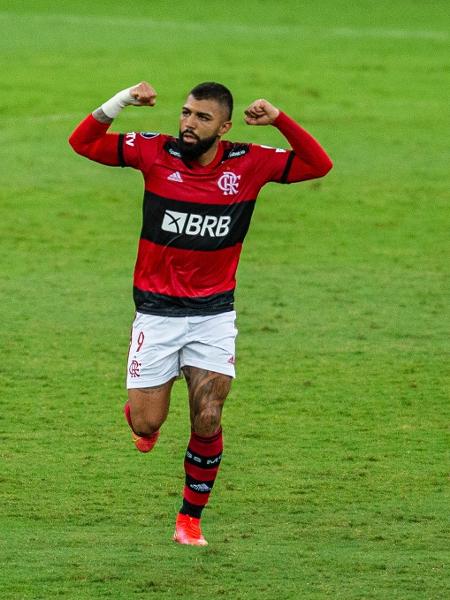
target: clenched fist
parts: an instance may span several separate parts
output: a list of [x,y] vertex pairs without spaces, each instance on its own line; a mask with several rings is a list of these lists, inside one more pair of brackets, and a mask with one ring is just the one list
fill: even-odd
[[244,112],[245,114],[245,122],[250,125],[268,125],[273,123],[280,113],[280,110],[264,99],[255,100]]
[[148,83],[144,81],[133,87],[129,89],[129,93],[135,100],[132,105],[141,106],[154,106],[156,102],[157,93],[153,87]]

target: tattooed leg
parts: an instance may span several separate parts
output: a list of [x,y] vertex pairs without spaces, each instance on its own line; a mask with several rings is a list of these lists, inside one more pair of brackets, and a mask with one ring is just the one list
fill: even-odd
[[[207,544],[201,533],[199,520],[209,499],[219,468],[222,457],[223,445],[221,422],[221,415],[224,402],[230,390],[232,378],[225,375],[193,367],[185,366],[183,370],[188,384],[192,432],[189,441],[184,463],[185,475],[185,483],[183,493],[183,503],[178,516],[175,539],[184,543],[199,545]],[[191,537],[184,535],[185,531],[190,531],[194,525],[196,529]]]
[[184,366],[183,371],[187,382],[189,393],[190,414],[192,431],[201,436],[211,436],[220,428],[222,411],[225,400],[231,388],[232,378],[226,375],[190,366]]

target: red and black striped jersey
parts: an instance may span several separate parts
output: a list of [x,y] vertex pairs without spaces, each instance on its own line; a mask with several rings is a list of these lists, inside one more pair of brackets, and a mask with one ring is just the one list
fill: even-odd
[[268,182],[293,182],[320,176],[311,172],[310,163],[304,163],[291,151],[259,145],[220,141],[215,158],[208,166],[184,161],[179,150],[177,139],[164,134],[148,133],[106,134],[108,126],[100,123],[90,116],[72,133],[71,142],[76,151],[99,162],[115,166],[127,166],[141,170],[144,180],[143,222],[134,274],[134,298],[137,311],[150,314],[178,316],[215,314],[232,310],[236,283],[235,276],[244,239],[249,227],[257,196],[263,185]]

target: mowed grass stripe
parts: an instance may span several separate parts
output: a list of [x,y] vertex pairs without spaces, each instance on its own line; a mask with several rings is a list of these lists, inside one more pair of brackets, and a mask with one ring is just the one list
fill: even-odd
[[[213,31],[227,36],[231,34],[242,35],[250,34],[255,37],[274,36],[291,36],[296,35],[325,38],[341,37],[346,38],[368,38],[432,40],[446,43],[450,37],[447,31],[381,28],[365,27],[360,28],[344,27],[311,27],[300,25],[266,25],[258,23],[249,23],[243,24],[232,22],[208,21],[208,27]],[[153,30],[160,34],[161,30],[178,31],[204,32],[204,26],[202,22],[183,21],[175,20],[167,21],[145,17],[135,18],[108,15],[102,16],[97,15],[51,14],[38,15],[33,13],[0,12],[0,18],[13,23],[17,20],[22,23],[26,21],[35,21],[50,25],[57,23],[77,27],[81,25],[91,28],[106,27]]]

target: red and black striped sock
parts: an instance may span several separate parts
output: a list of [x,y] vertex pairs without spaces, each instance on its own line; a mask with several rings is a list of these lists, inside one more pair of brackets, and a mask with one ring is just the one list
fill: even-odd
[[200,436],[192,431],[185,457],[184,465],[186,476],[183,497],[183,503],[180,513],[189,515],[196,518],[200,518],[203,509],[207,503],[218,471],[222,456],[223,446],[222,429],[220,428],[213,436],[207,437]]

